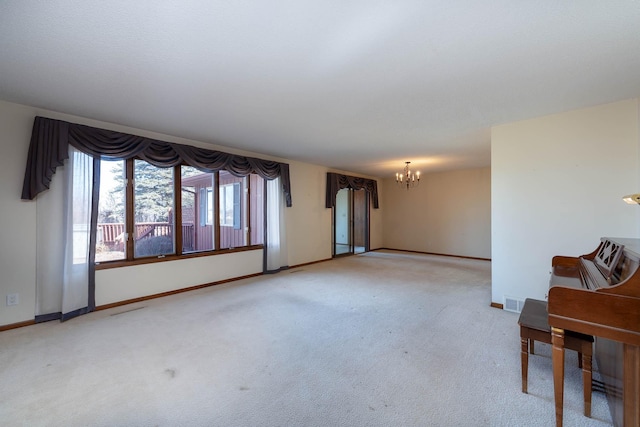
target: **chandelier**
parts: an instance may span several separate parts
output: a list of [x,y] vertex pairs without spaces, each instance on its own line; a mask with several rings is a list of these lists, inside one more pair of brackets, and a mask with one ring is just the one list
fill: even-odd
[[420,179],[420,171],[414,173],[410,170],[409,165],[412,162],[406,161],[404,169],[402,173],[396,173],[396,182],[398,185],[407,189],[418,186]]

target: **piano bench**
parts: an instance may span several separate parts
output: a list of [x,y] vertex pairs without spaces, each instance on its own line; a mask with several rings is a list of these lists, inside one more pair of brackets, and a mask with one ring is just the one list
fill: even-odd
[[[533,299],[526,299],[519,318],[521,345],[522,387],[522,392],[527,394],[528,366],[528,353],[534,354],[534,341],[551,344],[551,329],[548,322],[547,302]],[[593,344],[594,340],[592,336],[569,331],[565,331],[565,337],[564,348],[578,352],[578,363],[583,372],[584,413],[587,418],[591,416],[592,365]]]

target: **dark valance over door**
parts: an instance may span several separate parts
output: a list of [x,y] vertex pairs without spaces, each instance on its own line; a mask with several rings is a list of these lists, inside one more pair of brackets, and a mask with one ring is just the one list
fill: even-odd
[[326,200],[326,208],[330,208],[335,207],[336,201],[336,196],[339,190],[346,188],[350,188],[354,190],[358,190],[365,189],[370,195],[375,209],[379,208],[377,185],[377,181],[369,179],[328,172],[327,175]]
[[68,146],[70,145],[94,158],[115,160],[138,157],[158,167],[171,167],[185,163],[204,172],[213,172],[225,170],[236,176],[241,177],[254,173],[265,179],[270,180],[280,177],[287,207],[292,206],[291,190],[288,164],[242,156],[185,145],[166,142],[144,137],[41,117],[35,117],[23,186],[22,199],[32,200],[38,194],[47,189],[56,170],[68,157]]

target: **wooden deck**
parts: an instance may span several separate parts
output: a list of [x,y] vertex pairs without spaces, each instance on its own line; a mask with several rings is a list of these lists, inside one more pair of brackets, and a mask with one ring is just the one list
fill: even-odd
[[[110,251],[123,251],[125,239],[125,223],[99,223],[97,226],[97,243],[105,246]],[[172,224],[165,222],[146,222],[136,224],[135,239],[137,241],[148,238],[159,236],[172,236]],[[194,245],[195,229],[193,223],[182,223],[182,229],[183,251],[194,251]]]

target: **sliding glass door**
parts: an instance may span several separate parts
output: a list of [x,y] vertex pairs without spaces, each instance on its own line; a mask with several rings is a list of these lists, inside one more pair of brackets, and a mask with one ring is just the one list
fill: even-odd
[[356,191],[346,188],[339,191],[336,196],[336,204],[333,210],[333,234],[332,238],[333,246],[333,257],[365,252],[369,250],[369,226],[368,195],[365,190],[360,190]]

